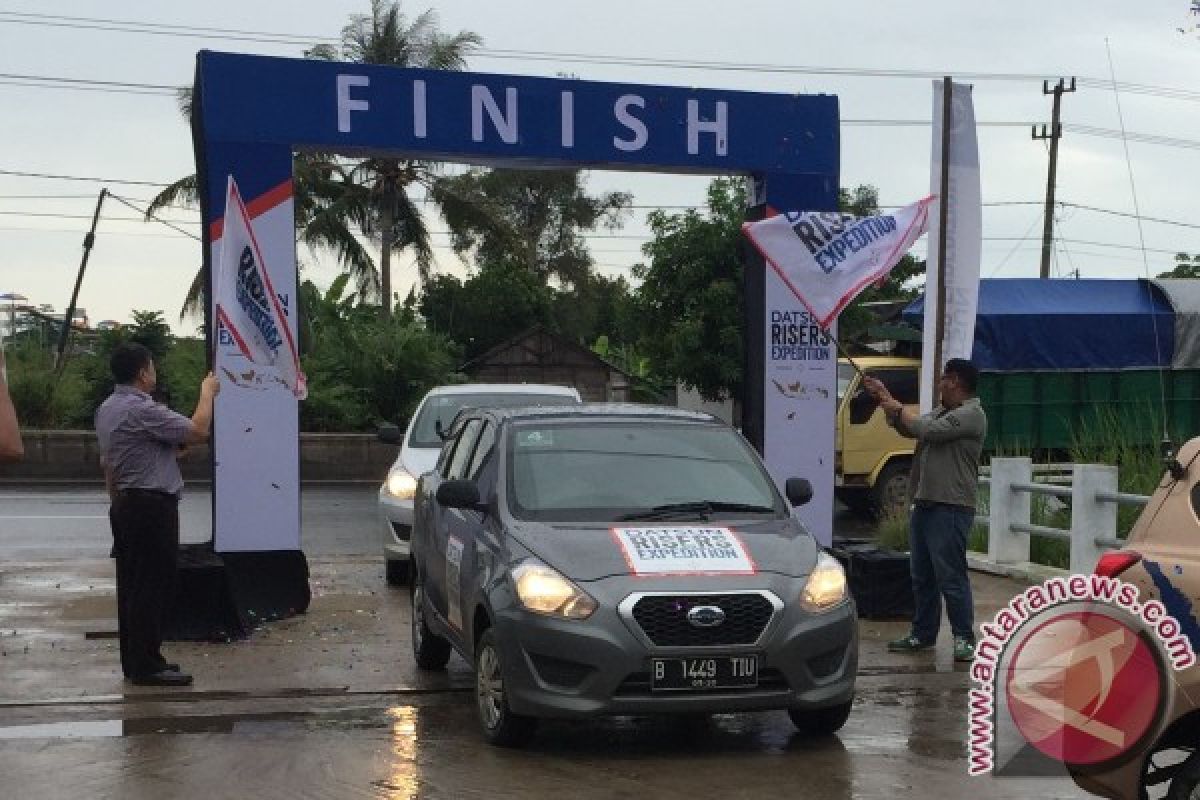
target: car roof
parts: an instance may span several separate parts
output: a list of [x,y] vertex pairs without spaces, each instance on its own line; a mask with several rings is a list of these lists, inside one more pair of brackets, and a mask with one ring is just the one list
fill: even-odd
[[487,413],[501,420],[517,421],[551,419],[641,419],[724,424],[720,419],[710,414],[672,407],[630,403],[586,403],[572,406],[536,406],[493,409],[484,409]]
[[560,385],[521,383],[506,383],[502,384],[482,383],[444,385],[435,387],[428,392],[428,396],[483,393],[496,394],[540,394],[561,396],[578,397],[578,392],[575,388]]

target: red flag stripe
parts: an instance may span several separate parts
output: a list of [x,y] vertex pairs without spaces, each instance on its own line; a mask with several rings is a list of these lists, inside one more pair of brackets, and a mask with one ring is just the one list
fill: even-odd
[[[253,219],[271,210],[292,197],[293,193],[293,180],[289,178],[273,188],[251,200],[245,207],[248,213],[248,218]],[[213,221],[210,226],[210,241],[215,242],[223,236],[224,216]]]

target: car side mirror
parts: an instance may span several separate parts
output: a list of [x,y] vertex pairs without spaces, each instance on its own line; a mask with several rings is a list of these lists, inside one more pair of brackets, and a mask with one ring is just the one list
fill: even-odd
[[793,507],[804,505],[811,501],[813,494],[813,490],[811,484],[808,480],[803,478],[794,477],[786,480],[785,487],[785,493],[789,501]]
[[400,445],[402,442],[403,434],[399,427],[390,423],[384,423],[379,426],[377,430],[377,436],[379,441],[390,445]]
[[436,499],[441,506],[448,508],[456,508],[479,511],[487,510],[480,502],[480,494],[478,486],[474,481],[466,480],[450,480],[442,483],[438,486],[435,495]]
[[444,427],[440,418],[436,418],[434,425],[436,434],[443,442],[448,438],[448,434]]

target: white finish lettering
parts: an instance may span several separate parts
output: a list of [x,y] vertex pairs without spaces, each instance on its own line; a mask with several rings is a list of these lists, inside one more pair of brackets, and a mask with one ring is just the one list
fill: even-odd
[[518,135],[517,90],[511,87],[505,89],[506,111],[502,114],[489,89],[484,86],[472,85],[472,139],[476,142],[483,142],[483,111],[486,110],[493,126],[503,142],[507,144],[517,144]]
[[574,148],[574,96],[573,92],[561,92],[561,143],[564,148]]
[[617,120],[634,134],[632,139],[613,138],[613,145],[618,149],[625,152],[634,152],[643,149],[648,142],[649,134],[646,124],[633,115],[629,110],[631,106],[645,109],[645,100],[640,95],[627,94],[618,98],[613,109]]
[[338,124],[338,130],[342,133],[349,133],[351,129],[351,119],[350,115],[352,111],[369,111],[369,103],[364,100],[351,99],[350,94],[350,87],[367,87],[370,82],[369,77],[362,75],[354,75],[338,74],[336,78],[336,85]]
[[716,102],[716,121],[700,121],[699,116],[699,105],[697,100],[689,98],[687,109],[687,147],[689,155],[697,155],[699,151],[699,133],[713,133],[716,138],[715,154],[719,156],[726,156],[728,152],[728,117],[727,104],[724,100]]
[[427,99],[426,82],[422,80],[414,80],[413,85],[413,133],[416,138],[427,138]]

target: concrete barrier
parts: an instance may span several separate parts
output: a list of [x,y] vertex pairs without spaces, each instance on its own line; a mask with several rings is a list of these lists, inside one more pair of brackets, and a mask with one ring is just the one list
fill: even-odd
[[[22,462],[0,465],[0,484],[51,483],[103,483],[98,447],[94,431],[49,431],[28,430],[21,432],[26,454]],[[382,444],[374,434],[304,433],[300,435],[300,469],[302,482],[381,482],[398,453],[398,446]],[[192,446],[179,462],[186,481],[201,483],[211,481],[212,471],[208,445]]]

